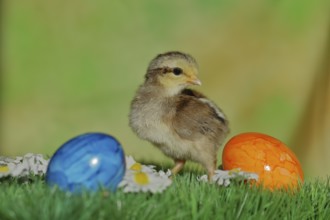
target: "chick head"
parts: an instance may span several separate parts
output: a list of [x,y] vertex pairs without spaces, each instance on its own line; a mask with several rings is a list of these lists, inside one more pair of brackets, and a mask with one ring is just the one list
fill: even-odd
[[179,92],[186,87],[190,85],[201,85],[201,81],[197,78],[198,72],[198,67],[197,63],[193,57],[187,54],[180,52],[174,51],[160,54],[151,61],[149,65],[146,77],[147,81],[150,78],[157,81],[163,88],[167,89],[170,94],[175,94]]

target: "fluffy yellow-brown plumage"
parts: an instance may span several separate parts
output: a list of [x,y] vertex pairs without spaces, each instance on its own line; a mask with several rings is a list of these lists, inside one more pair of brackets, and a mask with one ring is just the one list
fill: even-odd
[[162,151],[166,155],[174,159],[175,163],[172,173],[175,174],[183,168],[186,160],[190,160],[199,163],[204,166],[208,173],[209,180],[212,177],[216,168],[217,154],[219,148],[229,131],[228,125],[228,121],[222,111],[211,101],[202,94],[186,87],[193,85],[201,85],[200,81],[197,77],[198,71],[198,67],[194,58],[187,54],[180,52],[169,52],[159,55],[151,61],[147,70],[144,83],[140,86],[131,104],[130,119],[130,125],[133,130],[139,137],[152,143]]

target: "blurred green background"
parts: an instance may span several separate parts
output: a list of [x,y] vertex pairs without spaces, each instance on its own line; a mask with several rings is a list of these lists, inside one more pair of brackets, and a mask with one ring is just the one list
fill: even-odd
[[[198,89],[216,102],[225,112],[231,122],[231,136],[246,131],[256,131],[269,134],[287,143],[298,155],[308,176],[321,176],[329,174],[329,138],[321,144],[306,144],[301,135],[307,138],[311,128],[305,122],[310,116],[310,106],[319,76],[329,80],[330,71],[326,72],[326,45],[330,38],[330,12],[329,1],[323,0],[310,1],[306,0],[259,0],[255,1],[233,0],[156,1],[152,0],[135,1],[81,0],[59,0],[55,1],[33,0],[28,1],[8,0],[3,3],[2,27],[3,53],[1,133],[0,155],[14,156],[32,152],[52,155],[59,146],[72,137],[85,132],[98,131],[110,133],[119,139],[127,154],[133,155],[136,159],[160,162],[169,160],[147,142],[138,139],[128,126],[128,113],[131,100],[137,88],[142,82],[149,61],[157,54],[171,50],[186,51],[196,58],[200,66],[200,75],[203,85]],[[317,140],[326,138],[330,125],[328,120]],[[329,112],[323,111],[324,116],[317,114],[321,122],[329,119]],[[320,108],[330,110],[327,103],[330,99],[328,95]],[[309,158],[310,148],[317,152],[313,158]],[[329,82],[321,87],[329,94]]]

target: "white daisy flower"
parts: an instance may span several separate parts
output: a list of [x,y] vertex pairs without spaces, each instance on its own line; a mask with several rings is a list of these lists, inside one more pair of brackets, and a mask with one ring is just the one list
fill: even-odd
[[155,166],[151,165],[142,165],[142,164],[135,161],[132,156],[126,156],[126,166],[127,170],[138,171],[149,172],[153,173],[154,172],[158,172],[155,170]]
[[25,176],[31,174],[37,175],[41,175],[46,173],[47,167],[49,160],[44,159],[43,155],[39,154],[35,154],[29,153],[22,157],[10,158],[4,157],[0,157],[0,178],[3,177],[7,176],[20,177]]
[[140,171],[135,171],[127,170],[123,180],[119,185],[120,189],[122,187],[124,192],[143,192],[160,193],[164,191],[167,187],[171,185],[172,181],[165,175],[166,176],[161,176],[157,173],[151,173]]
[[[212,182],[217,183],[215,184],[223,186],[227,186],[230,184],[230,180],[232,179],[239,178],[249,180],[258,180],[258,175],[254,173],[246,172],[242,171],[239,169],[235,169],[227,171],[223,170],[216,170],[214,175],[212,178]],[[208,182],[207,174],[202,176],[197,178],[198,181],[204,182]]]
[[124,192],[144,192],[159,193],[164,191],[172,182],[169,177],[172,173],[168,170],[167,172],[161,171],[157,172],[154,165],[143,165],[135,161],[132,156],[126,156],[126,161],[127,169],[124,177],[122,181],[119,185],[120,189],[122,187]]
[[0,178],[7,176],[10,174],[10,170],[8,166],[9,165],[4,164],[0,164]]

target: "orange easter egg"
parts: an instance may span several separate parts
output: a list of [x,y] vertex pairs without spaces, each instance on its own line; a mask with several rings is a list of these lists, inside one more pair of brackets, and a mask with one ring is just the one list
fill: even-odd
[[261,133],[250,132],[248,133],[243,133],[235,136],[227,142],[224,148],[222,156],[222,161],[224,170],[229,170],[239,168],[243,171],[258,173],[259,177],[257,184],[263,184],[263,186],[270,189],[283,188],[297,188],[299,181],[303,182],[303,172],[300,163],[294,153],[283,143],[277,139]]

